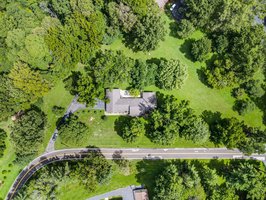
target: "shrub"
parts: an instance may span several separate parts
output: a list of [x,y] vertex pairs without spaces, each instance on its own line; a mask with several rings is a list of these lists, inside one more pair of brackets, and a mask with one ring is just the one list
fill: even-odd
[[206,37],[203,37],[203,38],[192,43],[191,49],[191,53],[195,61],[201,61],[199,62],[206,60],[207,57],[210,52],[211,52],[212,48],[212,41]]
[[238,99],[238,98],[242,97],[245,93],[245,90],[243,88],[237,87],[239,88],[234,88],[232,91],[232,95],[233,97]]
[[62,115],[64,113],[65,109],[63,107],[57,106],[56,105],[52,107],[52,112],[56,115]]

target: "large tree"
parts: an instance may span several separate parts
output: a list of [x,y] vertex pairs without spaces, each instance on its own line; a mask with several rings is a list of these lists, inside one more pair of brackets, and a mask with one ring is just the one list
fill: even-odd
[[173,59],[169,60],[161,59],[160,63],[158,67],[158,71],[156,79],[156,84],[159,88],[166,89],[170,89],[168,90],[175,89],[180,89],[184,84],[188,76],[188,74],[187,67],[180,62],[179,60],[175,60]]
[[44,135],[44,131],[47,119],[45,114],[37,108],[36,109],[35,107],[30,110],[25,111],[25,112],[20,118],[15,121],[11,128],[11,134],[10,136],[12,141],[14,145],[15,152],[19,161],[26,161],[36,154],[39,150],[40,145],[43,141]]
[[36,99],[45,95],[49,90],[51,85],[50,85],[46,79],[44,79],[38,71],[33,71],[27,64],[20,62],[16,63],[15,64],[8,75],[8,76],[12,81],[15,87],[21,90],[27,94],[30,95],[31,98]]
[[75,115],[71,115],[70,117],[66,119],[66,120],[59,128],[59,136],[63,144],[75,146],[79,144],[79,142],[80,142],[86,138],[86,133],[88,133],[88,128],[83,122],[79,121],[78,117]]
[[259,163],[254,164],[247,162],[240,162],[236,163],[232,163],[232,164],[229,168],[227,176],[227,181],[229,185],[237,190],[237,193],[245,199],[265,199],[266,197],[266,178],[265,171],[261,171]]
[[132,40],[131,44],[134,50],[139,51],[148,51],[155,50],[158,46],[160,41],[163,40],[166,33],[165,30],[164,22],[159,14],[148,14],[135,24],[135,28],[132,31],[130,35],[130,40]]

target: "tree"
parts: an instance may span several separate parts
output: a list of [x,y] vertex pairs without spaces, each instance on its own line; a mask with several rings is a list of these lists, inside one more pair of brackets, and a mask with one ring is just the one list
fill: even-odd
[[0,77],[0,102],[1,100],[0,109],[1,114],[0,119],[0,121],[3,120],[21,110],[27,109],[29,108],[32,101],[26,93],[19,89],[15,88],[12,82],[13,81],[9,79],[6,74],[1,74]]
[[138,19],[136,15],[134,14],[129,6],[127,6],[121,2],[118,4],[114,2],[110,2],[108,5],[108,12],[110,16],[110,22],[113,27],[119,27],[125,33],[129,33],[132,29],[133,27],[136,23]]
[[6,145],[5,141],[7,137],[7,136],[6,132],[2,129],[0,129],[0,159],[4,154],[4,150],[6,149]]
[[155,2],[154,2],[151,0],[121,0],[124,4],[128,5],[134,12],[135,13],[140,16],[140,17],[145,16],[149,13],[151,8],[155,7]]
[[123,129],[121,134],[123,139],[127,142],[131,143],[136,141],[138,137],[143,136],[145,133],[146,132],[145,127],[145,120],[142,118],[132,118],[134,119],[130,119],[128,123],[124,125],[125,127]]
[[105,51],[100,51],[96,56],[89,64],[88,70],[88,74],[92,76],[93,77],[95,82],[98,87],[103,89],[106,88],[111,88],[116,87],[129,80],[129,72],[132,68],[134,64],[133,60],[130,58],[125,56],[122,51],[115,51],[107,50]]
[[32,108],[31,110],[27,110],[19,119],[15,121],[11,128],[11,132],[10,136],[12,141],[14,145],[15,152],[17,156],[18,161],[26,161],[36,154],[38,151],[39,146],[43,141],[44,135],[44,131],[47,120],[45,114],[37,108]]
[[43,96],[49,91],[50,87],[50,85],[47,80],[43,78],[39,72],[31,70],[27,64],[20,62],[16,63],[15,63],[8,76],[12,81],[15,87],[21,90],[27,94],[30,95],[31,98],[36,99]]
[[215,51],[219,54],[223,54],[227,52],[228,52],[229,42],[227,36],[223,35],[219,35],[216,39],[215,37],[214,43],[214,47]]
[[225,87],[231,86],[238,81],[238,77],[237,79],[236,75],[232,69],[233,64],[231,60],[230,59],[226,59],[222,58],[224,59],[218,59],[214,60],[210,67],[204,70],[205,75],[207,80],[206,80],[208,84],[212,87],[217,89],[221,89]]
[[228,169],[228,174],[226,178],[228,182],[229,186],[234,188],[246,199],[265,199],[266,189],[266,177],[264,172],[263,172],[259,169],[260,167],[258,162],[253,164],[249,162],[239,162],[235,164],[232,164],[229,170]]
[[53,56],[58,64],[69,67],[78,63],[78,62],[85,63],[88,59],[92,57],[97,49],[99,49],[101,41],[103,40],[104,32],[106,27],[104,17],[102,13],[98,11],[96,11],[89,16],[85,16],[78,12],[74,12],[71,16],[67,18],[64,26],[60,25],[49,29],[48,33],[45,38],[49,48],[53,52]]
[[161,174],[156,178],[154,189],[154,200],[156,199],[167,200],[174,200],[182,198],[184,187],[182,184],[183,180],[182,177],[179,176],[177,167],[174,165],[170,165],[166,167],[165,167]]
[[210,136],[210,133],[208,124],[202,120],[203,119],[199,117],[195,117],[190,120],[192,121],[187,124],[182,131],[181,136],[184,136],[186,139],[191,140],[196,143],[198,144],[202,144],[208,141]]
[[158,102],[157,107],[149,116],[149,125],[150,129],[147,133],[148,136],[153,142],[163,144],[171,144],[175,142],[178,138],[180,130],[186,126],[188,121],[189,121],[194,117],[193,112],[188,106],[190,104],[186,101],[182,101],[179,103],[176,98],[172,96],[166,95],[165,96],[158,94]]
[[261,82],[258,80],[256,80],[252,79],[242,84],[242,86],[247,94],[248,94],[250,98],[254,99],[259,98],[264,94],[264,92],[261,86]]
[[227,118],[223,119],[213,126],[211,132],[211,139],[217,143],[223,143],[226,147],[231,148],[238,148],[241,144],[246,138],[246,136],[243,130],[244,123],[243,122],[239,122],[236,118]]
[[189,37],[195,30],[194,26],[193,25],[189,20],[185,19],[184,19],[182,20],[181,20],[177,27],[177,36],[183,39]]
[[187,67],[182,64],[181,64],[179,60],[175,60],[171,59],[172,60],[167,60],[161,59],[160,63],[158,67],[158,73],[156,79],[156,86],[157,86],[162,89],[170,89],[168,90],[175,89],[180,89],[184,84],[184,83],[188,76]]
[[104,92],[99,91],[92,78],[92,77],[84,75],[80,77],[81,78],[77,81],[77,85],[75,89],[74,89],[76,94],[77,93],[79,96],[79,101],[82,102],[86,103],[89,106],[94,106],[95,104],[96,98],[104,99],[103,98],[101,94]]
[[75,146],[79,144],[85,138],[87,131],[88,133],[88,128],[84,123],[79,121],[77,116],[76,115],[72,115],[68,118],[67,118],[65,122],[59,128],[59,136],[62,142],[63,143],[72,146],[74,145]]
[[164,22],[161,16],[157,14],[149,14],[145,16],[141,19],[142,20],[136,22],[135,27],[132,31],[130,35],[130,39],[132,39],[132,42],[130,42],[134,50],[139,51],[148,51],[155,50],[161,40],[163,40],[166,33],[165,31]]
[[141,90],[145,87],[151,85],[153,85],[155,82],[155,77],[157,66],[158,65],[153,64],[149,64],[139,59],[138,58],[135,62],[135,64],[130,72],[130,83],[131,87],[137,89]]
[[206,60],[207,57],[210,52],[211,52],[212,48],[212,41],[206,37],[203,37],[203,38],[192,43],[191,49],[191,53],[195,61],[201,61],[199,62]]
[[39,31],[45,31],[41,29],[35,29],[34,31],[38,33],[29,34],[25,39],[25,49],[21,50],[18,54],[20,58],[22,61],[27,63],[35,68],[43,69],[45,70],[49,68],[49,63],[53,62],[52,61],[52,57],[50,54],[48,47],[45,42],[43,34],[37,32]]
[[179,199],[206,199],[205,194],[200,182],[200,178],[196,169],[195,166],[187,162],[181,162],[169,164],[163,168],[162,172],[156,177],[155,184],[153,191],[154,195],[154,199],[170,200]]
[[247,99],[237,100],[235,101],[234,110],[236,110],[239,114],[240,115],[244,115],[248,113],[253,111],[255,109],[255,105],[253,101],[252,102],[249,98],[245,98]]

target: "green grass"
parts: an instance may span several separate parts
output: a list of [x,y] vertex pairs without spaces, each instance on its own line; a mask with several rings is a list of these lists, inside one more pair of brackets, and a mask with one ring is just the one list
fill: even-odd
[[[213,143],[209,142],[203,145],[198,145],[190,141],[180,138],[172,145],[163,145],[152,143],[146,136],[142,136],[138,138],[136,142],[132,143],[128,143],[123,140],[117,133],[115,129],[115,121],[120,116],[108,116],[106,120],[100,119],[104,115],[104,111],[83,110],[76,113],[79,117],[79,119],[83,122],[88,126],[88,130],[87,134],[89,135],[88,139],[85,139],[75,146],[71,146],[71,147],[84,147],[92,145],[92,146],[103,147],[145,147],[149,148],[170,147],[210,147],[214,147]],[[56,143],[56,148],[58,149],[69,148],[70,146],[65,146],[67,145],[61,143],[60,134]]]
[[[0,158],[0,182],[2,182],[2,184],[0,184],[0,198],[2,198],[4,199],[9,189],[19,172],[23,167],[20,166],[16,164],[12,164],[15,159],[15,154],[13,146],[11,142],[10,141],[10,134],[9,125],[12,123],[10,119],[9,121],[1,122],[0,123],[0,128],[4,129],[7,132],[8,136],[6,140],[6,149],[4,152],[4,156]],[[4,174],[1,172],[4,170],[8,171]],[[11,164],[11,166],[8,165]],[[3,177],[6,176],[6,178]]]
[[41,106],[42,111],[47,115],[47,127],[45,131],[44,137],[44,141],[42,145],[41,147],[40,145],[40,154],[43,153],[56,127],[56,123],[59,118],[63,116],[63,112],[61,116],[56,116],[52,111],[52,107],[56,105],[65,108],[66,111],[68,107],[74,97],[64,88],[64,83],[60,80],[49,92],[48,94],[44,96],[42,105]]
[[[103,46],[103,49],[121,50],[128,56],[138,59],[144,59],[159,58],[163,57],[169,59],[178,59],[184,64],[188,67],[189,76],[184,86],[179,90],[166,91],[160,90],[154,86],[148,87],[144,90],[161,91],[162,93],[171,94],[175,96],[181,100],[182,99],[189,100],[192,108],[196,111],[197,114],[201,114],[205,110],[209,110],[213,112],[221,112],[223,117],[235,117],[241,120],[244,120],[247,125],[261,127],[265,128],[265,124],[264,126],[262,120],[263,113],[257,108],[253,111],[243,116],[238,115],[238,113],[232,110],[234,103],[235,99],[231,95],[231,88],[228,88],[220,90],[216,89],[212,89],[203,84],[199,78],[199,73],[200,68],[205,66],[205,63],[193,62],[186,57],[186,54],[189,54],[189,50],[184,43],[186,41],[170,36],[169,31],[168,34],[155,51],[148,53],[139,52],[135,53],[131,50],[125,47],[121,40],[117,40],[109,46]],[[201,32],[197,31],[190,37],[196,39],[200,38],[204,35]],[[170,26],[171,20],[165,16],[165,20],[167,21],[167,25]],[[257,73],[256,78],[262,79],[262,73]],[[170,28],[168,26],[168,31]]]
[[[114,169],[112,177],[110,181],[105,184],[104,184],[97,188],[94,192],[90,192],[85,189],[84,187],[79,184],[78,184],[77,180],[69,180],[64,182],[58,187],[57,194],[57,198],[61,200],[74,200],[72,199],[78,200],[85,199],[94,196],[102,194],[116,189],[126,187],[130,185],[140,185],[141,183],[137,180],[136,175],[137,173],[135,169],[130,175],[126,176],[120,173],[119,169],[115,166],[114,165]],[[136,168],[137,161],[132,161],[132,168]]]

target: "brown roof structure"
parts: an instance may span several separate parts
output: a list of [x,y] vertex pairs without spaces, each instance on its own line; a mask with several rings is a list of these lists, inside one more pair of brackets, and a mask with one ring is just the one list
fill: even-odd
[[147,189],[137,189],[133,191],[134,195],[134,200],[149,200],[148,193]]
[[111,90],[107,89],[106,92],[106,97],[110,100],[108,101],[110,102],[106,103],[105,108],[106,114],[111,115],[122,115],[139,116],[144,114],[148,112],[156,107],[156,93],[154,92],[143,92],[140,97],[123,96],[122,94],[122,90],[118,89],[115,89]]

